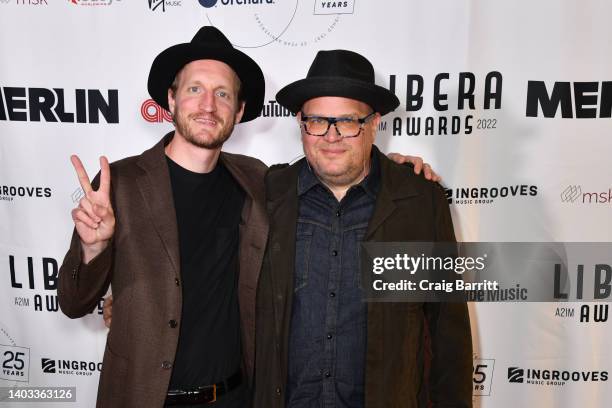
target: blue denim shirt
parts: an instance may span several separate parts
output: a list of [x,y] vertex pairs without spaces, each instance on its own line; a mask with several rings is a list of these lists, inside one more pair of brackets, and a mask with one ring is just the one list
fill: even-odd
[[370,174],[359,184],[350,188],[345,197],[339,203],[331,191],[320,182],[305,160],[298,177],[299,204],[296,241],[294,294],[289,341],[289,355],[287,397],[287,406],[292,408],[329,407],[359,408],[364,406],[364,391],[367,324],[367,306],[362,300],[361,278],[359,264],[360,243],[365,235],[368,223],[373,213],[377,194],[380,186],[380,171],[377,157],[373,154]]

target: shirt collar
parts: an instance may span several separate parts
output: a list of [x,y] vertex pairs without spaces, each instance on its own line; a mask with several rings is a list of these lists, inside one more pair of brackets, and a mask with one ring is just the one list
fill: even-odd
[[[372,150],[370,164],[370,171],[366,177],[359,183],[351,188],[362,188],[368,196],[375,199],[380,188],[380,166],[377,149],[373,148]],[[303,195],[315,186],[320,185],[327,190],[329,189],[319,180],[306,159],[304,159],[299,172],[297,190],[298,188],[298,196]]]

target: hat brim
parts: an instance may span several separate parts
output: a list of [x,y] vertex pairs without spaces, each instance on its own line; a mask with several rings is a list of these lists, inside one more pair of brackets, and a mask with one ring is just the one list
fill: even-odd
[[187,64],[196,60],[209,59],[220,61],[225,63],[235,71],[241,82],[243,98],[245,102],[245,111],[240,122],[247,122],[258,117],[262,110],[265,93],[265,82],[262,70],[255,61],[241,51],[232,48],[208,47],[191,43],[184,43],[170,47],[159,54],[153,62],[148,79],[148,91],[154,101],[168,111],[168,91],[178,72]]
[[276,95],[276,100],[283,106],[288,109],[293,113],[297,113],[305,102],[310,99],[325,96],[334,96],[348,98],[358,100],[368,104],[375,111],[383,115],[394,110],[398,107],[400,102],[396,95],[385,88],[377,85],[366,82],[343,77],[310,77],[291,83],[280,90]]

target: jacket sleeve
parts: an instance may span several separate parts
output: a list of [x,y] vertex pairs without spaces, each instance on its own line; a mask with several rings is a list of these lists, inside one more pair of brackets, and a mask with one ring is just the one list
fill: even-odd
[[[457,408],[472,407],[472,345],[469,313],[466,302],[426,303],[425,310],[429,331],[431,350],[431,361],[428,384],[430,401],[434,408],[450,407]],[[437,184],[433,196],[433,204],[436,211],[436,241],[456,242],[449,207],[442,189]]]
[[[113,238],[105,249],[87,264],[82,264],[82,253],[80,239],[76,230],[74,228],[69,250],[65,256],[58,274],[58,285],[57,290],[59,306],[63,313],[70,318],[79,318],[93,311],[99,300],[107,291],[111,281],[113,258]],[[99,186],[99,173],[92,182],[93,189]],[[111,190],[111,201],[114,208],[115,206]]]
[[58,275],[58,302],[63,313],[70,318],[79,318],[91,312],[96,306],[99,300],[107,291],[110,283],[112,259],[112,240],[105,250],[87,264],[82,264],[80,240],[75,229],[74,231],[70,247],[64,259]]

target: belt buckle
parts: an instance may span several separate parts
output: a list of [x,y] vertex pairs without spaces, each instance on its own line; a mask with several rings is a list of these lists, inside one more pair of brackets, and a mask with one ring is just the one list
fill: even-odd
[[217,384],[213,384],[213,397],[212,401],[209,402],[212,403],[216,402],[217,398]]
[[217,384],[212,384],[212,385],[201,387],[199,387],[197,391],[194,391],[194,394],[199,394],[204,393],[208,395],[207,391],[211,389],[212,389],[212,399],[208,401],[205,402],[208,404],[213,403],[217,401]]

